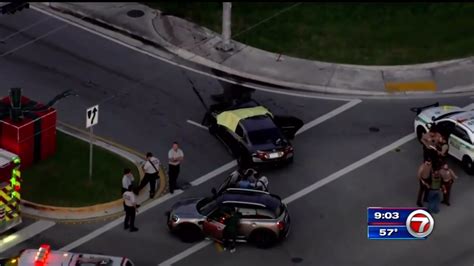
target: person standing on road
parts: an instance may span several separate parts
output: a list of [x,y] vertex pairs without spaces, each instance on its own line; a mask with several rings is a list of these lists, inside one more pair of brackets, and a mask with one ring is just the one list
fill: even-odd
[[129,186],[133,184],[134,180],[134,177],[131,171],[131,169],[127,168],[125,168],[123,172],[122,183],[122,190],[121,192],[122,194],[127,191]]
[[160,161],[155,157],[153,155],[150,151],[146,155],[146,160],[142,166],[143,171],[144,170],[145,174],[139,185],[139,191],[141,191],[146,185],[148,182],[150,185],[150,199],[154,198],[155,194],[156,186],[156,181],[159,177],[159,173]]
[[442,167],[445,163],[446,165],[446,161],[449,149],[449,145],[447,141],[447,136],[441,134],[438,136],[437,145],[437,150],[438,160],[439,166],[434,165],[436,166],[434,167]]
[[423,205],[422,200],[427,197],[429,186],[429,180],[431,176],[432,172],[432,163],[430,159],[426,159],[419,167],[417,174],[417,177],[419,181],[419,188],[417,198],[417,206],[422,207]]
[[136,213],[138,210],[138,205],[137,205],[135,193],[133,191],[133,185],[130,185],[127,190],[127,191],[123,193],[123,197],[125,209],[125,213],[124,228],[125,230],[130,229],[130,232],[134,232],[139,230],[135,226],[135,217]]
[[183,152],[179,147],[178,143],[175,141],[172,146],[168,153],[168,157],[169,161],[168,163],[168,167],[169,185],[170,193],[173,194],[175,189],[176,189],[177,180],[180,170],[180,165],[184,157],[184,153]]
[[448,205],[446,206],[450,206],[450,194],[452,186],[454,182],[454,180],[458,178],[452,169],[451,170],[446,162],[440,170],[440,176],[441,174],[443,185],[444,183],[445,190],[443,194],[443,199],[442,203]]
[[433,160],[431,161],[436,160],[437,154],[437,149],[436,151],[437,143],[437,135],[433,130],[435,129],[431,129],[430,131],[423,134],[421,140],[421,141],[423,145],[423,158],[426,162],[427,159]]
[[235,252],[236,251],[235,246],[238,230],[238,229],[242,215],[234,209],[232,209],[228,217],[225,221],[225,227],[223,232],[224,240],[224,250],[229,249],[231,253]]
[[445,193],[447,191],[446,190],[443,183],[442,184],[442,179],[440,174],[439,169],[433,171],[431,178],[430,186],[428,194],[428,210],[432,213],[438,213],[439,211],[439,204],[441,200],[441,192]]

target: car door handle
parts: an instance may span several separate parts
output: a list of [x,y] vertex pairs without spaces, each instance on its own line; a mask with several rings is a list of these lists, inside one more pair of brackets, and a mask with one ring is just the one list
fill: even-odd
[[252,223],[251,225],[252,227],[256,227],[258,225],[256,223]]

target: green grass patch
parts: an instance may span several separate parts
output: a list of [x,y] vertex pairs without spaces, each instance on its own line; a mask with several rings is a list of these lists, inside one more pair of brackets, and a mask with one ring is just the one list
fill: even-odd
[[[272,52],[303,58],[340,63],[378,65],[413,64],[460,58],[474,55],[474,35],[471,31],[474,27],[474,3],[302,3],[246,32],[234,37],[237,41]],[[189,20],[221,33],[222,4],[217,2],[146,2],[147,5]],[[232,6],[232,35],[237,34],[295,3],[283,2],[253,3],[235,2]]]
[[78,139],[61,132],[57,130],[57,150],[55,155],[30,167],[22,171],[23,182],[22,185],[22,198],[37,203],[56,206],[75,207],[85,206],[108,202],[121,198],[121,181],[124,167],[131,168],[136,179],[139,177],[137,168],[133,163],[123,158],[100,147],[94,146],[93,155],[93,170],[92,183],[88,183],[89,177],[89,143]]

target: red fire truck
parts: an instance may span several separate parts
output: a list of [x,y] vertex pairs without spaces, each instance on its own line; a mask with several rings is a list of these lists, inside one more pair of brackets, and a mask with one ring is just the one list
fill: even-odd
[[17,155],[5,150],[0,149],[0,234],[20,224],[22,221],[20,213],[20,203],[21,195],[20,197],[21,184],[20,159]]

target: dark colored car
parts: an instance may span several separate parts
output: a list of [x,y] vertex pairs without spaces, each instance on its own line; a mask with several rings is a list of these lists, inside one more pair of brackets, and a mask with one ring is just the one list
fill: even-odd
[[218,193],[213,189],[214,197],[187,199],[176,203],[168,214],[168,226],[171,231],[179,236],[183,242],[193,242],[199,240],[204,236],[210,237],[217,241],[222,241],[223,236],[225,211],[231,208],[238,212],[242,215],[238,229],[237,242],[251,242],[262,248],[267,248],[279,240],[284,239],[289,234],[290,226],[290,217],[287,207],[278,196],[269,193],[264,191],[247,189],[228,188]]
[[288,116],[280,116],[274,115],[266,108],[253,100],[244,103],[221,109],[210,110],[207,116],[209,132],[219,138],[238,161],[240,166],[252,166],[257,164],[272,163],[292,162],[294,155],[294,149],[290,141],[295,135],[298,130],[303,126],[303,122],[299,118]]

